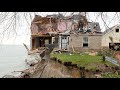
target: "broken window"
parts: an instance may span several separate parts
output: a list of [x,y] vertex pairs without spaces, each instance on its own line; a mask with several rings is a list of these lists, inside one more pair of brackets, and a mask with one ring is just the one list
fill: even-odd
[[88,43],[83,43],[83,47],[88,47]]
[[89,27],[87,31],[87,32],[91,32],[91,28]]
[[109,43],[109,49],[113,50],[120,51],[120,43]]
[[83,37],[83,47],[88,47],[88,37]]
[[116,29],[116,32],[119,32],[119,29]]

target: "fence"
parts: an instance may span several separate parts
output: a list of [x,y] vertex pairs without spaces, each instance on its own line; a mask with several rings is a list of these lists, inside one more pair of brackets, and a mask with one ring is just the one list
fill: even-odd
[[120,65],[117,60],[113,59],[113,58],[106,56],[105,55],[105,60],[106,60],[118,66],[120,66]]

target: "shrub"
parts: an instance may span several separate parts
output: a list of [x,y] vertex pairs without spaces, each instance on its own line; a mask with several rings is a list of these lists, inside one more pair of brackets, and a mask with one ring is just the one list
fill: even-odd
[[102,50],[101,52],[100,50],[97,54],[97,56],[103,56]]

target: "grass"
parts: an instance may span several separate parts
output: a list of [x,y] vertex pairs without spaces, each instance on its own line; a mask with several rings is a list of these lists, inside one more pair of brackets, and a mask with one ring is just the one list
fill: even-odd
[[120,78],[120,75],[118,75],[114,73],[106,73],[102,75],[102,78]]
[[103,62],[102,60],[102,56],[97,56],[99,55],[93,56],[86,54],[76,54],[72,55],[66,54],[55,54],[51,53],[50,56],[53,57],[57,57],[58,60],[59,58],[62,62],[66,62],[71,61],[73,63],[78,65],[78,67],[82,66],[80,67],[86,67],[84,68],[91,70],[89,69],[94,70],[98,69],[98,67],[97,66],[101,64],[107,64],[109,66],[115,66],[113,64],[107,61]]

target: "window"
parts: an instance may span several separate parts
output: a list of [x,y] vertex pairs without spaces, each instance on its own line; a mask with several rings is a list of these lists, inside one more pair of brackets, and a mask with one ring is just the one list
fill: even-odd
[[119,29],[116,29],[116,32],[119,32]]
[[83,47],[88,47],[88,37],[83,37]]
[[88,37],[83,37],[83,43],[88,43]]

